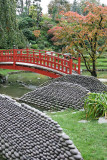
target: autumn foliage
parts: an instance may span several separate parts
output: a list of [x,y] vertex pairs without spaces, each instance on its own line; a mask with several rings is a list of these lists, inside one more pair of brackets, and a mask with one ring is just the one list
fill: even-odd
[[36,38],[38,38],[40,35],[40,30],[34,30],[33,32]]
[[[60,32],[62,29],[62,27],[56,26],[52,28],[53,29],[48,30],[48,34],[51,35],[57,34],[58,30]],[[50,39],[53,41],[58,41],[56,40],[60,39],[55,36],[54,36]]]
[[[53,32],[53,36],[52,40],[54,40],[54,44],[59,45],[64,45],[66,46],[64,50],[64,52],[69,52],[72,54],[78,54],[80,53],[87,69],[93,76],[97,76],[96,69],[96,61],[99,56],[101,56],[101,55],[105,49],[106,45],[107,27],[107,7],[97,6],[95,4],[91,4],[87,2],[86,5],[87,3],[85,10],[83,11],[88,11],[88,14],[85,16],[79,15],[78,13],[69,11],[69,12],[64,13],[64,11],[60,12],[61,17],[60,22],[58,25],[58,28],[51,28],[53,29],[48,32]],[[99,45],[99,41],[102,40],[103,40],[103,44],[101,45]],[[59,30],[59,26],[61,27]]]

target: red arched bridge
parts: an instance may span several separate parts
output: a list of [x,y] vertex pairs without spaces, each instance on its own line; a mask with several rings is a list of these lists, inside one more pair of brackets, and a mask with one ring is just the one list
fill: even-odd
[[5,69],[22,70],[34,72],[48,76],[54,78],[60,77],[60,76],[68,74],[72,74],[72,72],[73,70],[80,74],[80,57],[76,58],[63,54],[58,53],[51,51],[38,50],[30,49],[26,48],[28,49],[14,49],[4,50],[0,50],[0,68]]

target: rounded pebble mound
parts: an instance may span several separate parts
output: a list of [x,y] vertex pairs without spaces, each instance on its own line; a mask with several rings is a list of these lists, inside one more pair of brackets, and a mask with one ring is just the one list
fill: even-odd
[[87,89],[77,84],[70,83],[66,82],[53,82],[55,83],[51,83],[45,86],[39,87],[35,90],[31,92],[29,92],[21,97],[20,100],[24,102],[34,104],[41,108],[45,110],[49,110],[54,111],[63,110],[67,108],[80,109],[83,107],[84,103],[84,97],[90,92]]
[[73,143],[69,138],[62,130],[58,124],[46,115],[38,110],[31,107],[25,104],[24,103],[20,104],[13,100],[9,97],[2,95],[0,95],[0,152],[6,159],[7,160],[83,160],[83,159],[80,153]]
[[96,78],[92,76],[87,76],[75,74],[71,74],[73,75],[68,75],[57,78],[44,83],[43,85],[46,85],[53,82],[53,83],[56,82],[66,82],[76,84],[82,85],[80,86],[84,87],[91,92],[97,92],[95,93],[106,91],[107,93],[107,85],[104,85],[101,81]]

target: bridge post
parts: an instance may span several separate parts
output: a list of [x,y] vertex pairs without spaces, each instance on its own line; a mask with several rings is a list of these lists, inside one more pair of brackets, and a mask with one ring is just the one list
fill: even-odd
[[26,51],[27,57],[26,55],[27,59],[26,57],[28,63],[29,59],[29,49],[27,45],[26,47]]
[[70,63],[69,74],[72,74],[72,67],[73,69],[72,64],[73,66],[72,61],[72,55],[68,56],[70,57],[69,61]]
[[15,47],[17,46],[13,45],[13,66],[15,70],[16,57],[16,48]]
[[80,74],[81,73],[80,69],[81,63],[81,56],[79,52],[78,61],[78,74]]

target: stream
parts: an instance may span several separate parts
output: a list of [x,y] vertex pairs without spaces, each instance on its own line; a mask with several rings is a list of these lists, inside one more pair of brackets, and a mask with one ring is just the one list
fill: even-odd
[[26,93],[32,90],[28,88],[17,84],[18,85],[6,84],[4,85],[0,85],[0,94],[4,94],[15,98],[19,98]]
[[32,91],[32,90],[36,89],[36,86],[30,85],[26,85],[24,86],[19,84],[13,85],[15,84],[6,84],[2,85],[1,83],[0,88],[0,94],[4,94],[10,96],[14,98],[20,98],[20,97],[28,92]]

